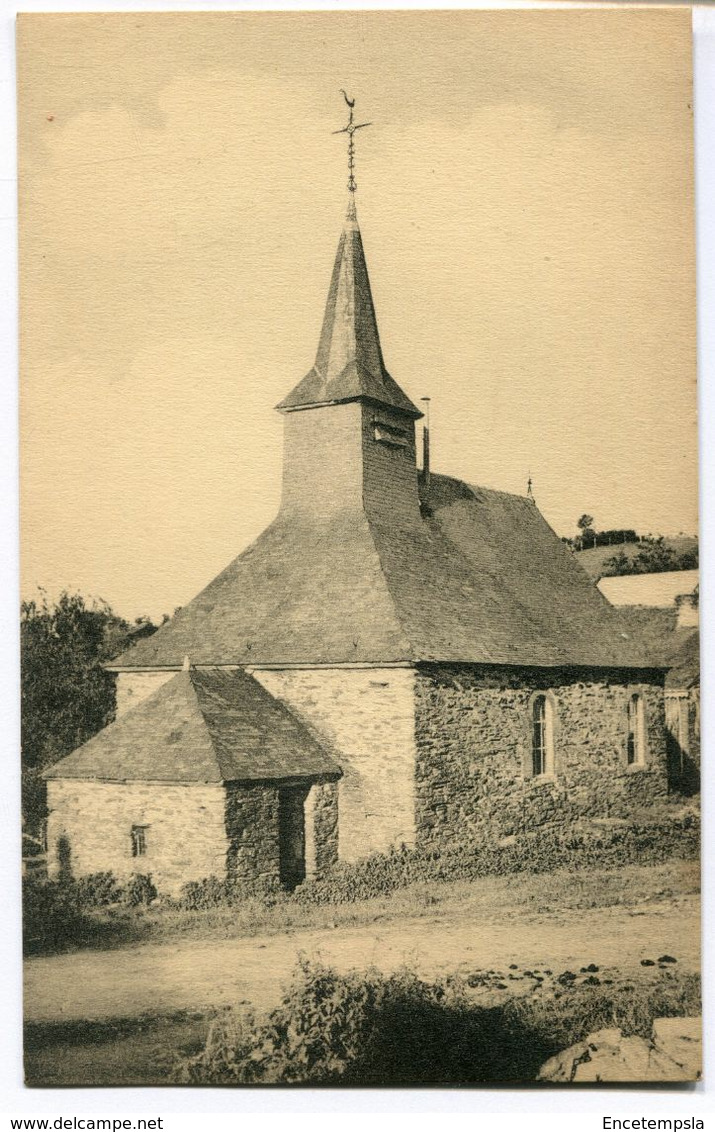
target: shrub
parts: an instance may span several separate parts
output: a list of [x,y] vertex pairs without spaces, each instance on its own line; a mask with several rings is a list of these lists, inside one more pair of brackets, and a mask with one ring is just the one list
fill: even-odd
[[65,881],[65,887],[69,890],[73,883],[76,901],[80,907],[98,907],[120,902],[124,895],[124,891],[112,872],[100,872],[79,878],[75,882]]
[[125,886],[125,900],[132,907],[136,907],[140,905],[149,905],[157,896],[157,890],[152,881],[151,875],[145,874],[132,874]]
[[565,868],[601,867],[614,868],[629,864],[658,864],[673,858],[696,859],[699,855],[700,825],[697,813],[689,812],[682,816],[652,821],[623,823],[615,826],[574,828],[566,832],[545,828],[533,833],[522,833],[501,844],[490,842],[466,848],[440,850],[410,849],[405,848],[371,856],[355,863],[340,863],[321,879],[304,884],[294,892],[292,899],[300,903],[341,904],[383,896],[418,881],[442,881],[471,880],[491,875],[509,875],[520,872],[539,873]]
[[199,911],[213,909],[224,906],[233,906],[252,898],[262,898],[265,904],[274,903],[283,895],[277,878],[259,878],[254,881],[245,881],[230,877],[222,878],[213,875],[196,882],[189,882],[182,887],[179,898],[174,903],[176,907],[189,911]]
[[702,1010],[700,978],[696,975],[662,971],[655,981],[639,984],[625,980],[612,986],[567,985],[557,1000],[553,995],[525,997],[512,1000],[505,1008],[509,1014],[518,1015],[521,1023],[542,1040],[550,1042],[556,1051],[580,1041],[589,1034],[603,1028],[619,1028],[627,1036],[637,1035],[646,1038],[651,1036],[653,1020],[660,1017],[697,1016]]
[[330,968],[303,960],[277,1009],[261,1018],[248,1008],[228,1009],[211,1024],[204,1051],[180,1064],[176,1077],[184,1083],[240,1084],[309,1083],[317,1084],[360,1083],[406,1074],[405,1079],[426,1069],[425,1044],[421,1056],[413,1037],[423,1015],[438,1017],[448,1000],[454,1013],[468,1011],[458,992],[446,983],[428,984],[407,970],[387,977],[374,970],[341,974]]
[[232,902],[230,888],[225,881],[215,876],[211,876],[199,882],[189,882],[182,887],[177,906],[187,911],[198,911],[214,908]]
[[617,576],[694,569],[698,567],[699,554],[697,545],[688,550],[679,551],[665,540],[663,536],[647,537],[640,540],[638,551],[631,557],[621,550],[603,563],[603,576]]
[[82,941],[91,934],[92,922],[78,901],[76,887],[73,882],[49,881],[31,874],[23,879],[23,940],[26,953],[32,953],[62,950],[68,946]]
[[261,1017],[245,1007],[225,1010],[211,1025],[203,1051],[180,1062],[174,1076],[184,1084],[284,1084],[357,1085],[454,1084],[532,1080],[547,1057],[605,1026],[618,1026],[628,1034],[649,1035],[655,1016],[700,1013],[699,983],[696,977],[662,972],[656,980],[637,986],[622,983],[613,987],[567,986],[555,993],[540,991],[524,998],[508,998],[499,1005],[479,1006],[469,997],[464,983],[457,978],[428,983],[406,969],[388,977],[374,970],[342,974],[319,963],[302,960],[277,1009]]

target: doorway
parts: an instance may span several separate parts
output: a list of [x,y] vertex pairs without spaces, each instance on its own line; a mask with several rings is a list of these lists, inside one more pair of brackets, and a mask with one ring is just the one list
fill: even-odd
[[279,791],[278,815],[279,819],[279,847],[280,861],[279,866],[280,884],[291,891],[305,880],[306,872],[305,845],[305,811],[304,804],[309,791],[309,786],[300,786],[282,787]]

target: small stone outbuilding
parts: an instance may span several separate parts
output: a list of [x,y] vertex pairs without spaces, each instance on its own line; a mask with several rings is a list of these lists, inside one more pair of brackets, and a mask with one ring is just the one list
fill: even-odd
[[302,724],[243,669],[190,669],[171,676],[157,691],[47,772],[49,816],[48,842],[55,847],[50,872],[56,875],[63,868],[80,875],[112,870],[121,880],[136,872],[150,873],[157,888],[172,894],[188,881],[212,876],[233,878],[249,887],[294,886],[337,860],[337,782],[342,772]]

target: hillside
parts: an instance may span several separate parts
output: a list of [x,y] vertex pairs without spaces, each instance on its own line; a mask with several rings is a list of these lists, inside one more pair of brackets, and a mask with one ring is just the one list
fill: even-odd
[[[597,547],[575,552],[578,562],[594,580],[598,580],[604,573],[604,563],[611,558],[622,550],[630,558],[634,557],[640,549],[640,543],[622,545]],[[698,538],[691,536],[677,536],[675,537],[666,537],[663,542],[678,554],[683,554],[698,547]]]

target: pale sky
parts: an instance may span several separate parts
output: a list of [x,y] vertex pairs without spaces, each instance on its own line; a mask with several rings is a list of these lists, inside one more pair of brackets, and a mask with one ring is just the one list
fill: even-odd
[[272,520],[280,500],[281,418],[272,408],[312,366],[346,197],[344,139],[330,136],[346,120],[340,86],[357,98],[357,118],[374,124],[358,134],[358,208],[387,368],[412,399],[431,396],[433,467],[475,483],[523,493],[531,470],[538,506],[559,534],[571,533],[584,510],[601,526],[668,533],[695,532],[697,520],[690,11],[651,10],[149,14],[20,16],[18,52],[20,91],[23,596],[42,584],[54,597],[64,586],[107,599],[123,616],[158,615],[188,601]]

